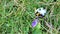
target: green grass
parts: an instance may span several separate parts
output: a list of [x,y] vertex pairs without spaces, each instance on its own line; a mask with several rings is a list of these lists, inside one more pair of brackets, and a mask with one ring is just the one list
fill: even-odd
[[[57,1],[51,0],[0,0],[0,34],[60,34],[60,30],[59,32],[60,28],[60,0],[55,0]],[[46,27],[45,21],[44,23],[45,20],[43,18],[39,18],[40,22],[41,23],[37,23],[39,24],[35,27],[34,28],[31,26],[32,22],[35,18],[36,17],[34,12],[36,11],[34,10],[41,7],[45,7],[47,10],[47,12],[44,18],[46,18],[46,20],[47,24],[48,24],[51,23],[53,27],[54,28],[49,28],[48,25]],[[50,26],[51,26],[51,25],[50,24]]]

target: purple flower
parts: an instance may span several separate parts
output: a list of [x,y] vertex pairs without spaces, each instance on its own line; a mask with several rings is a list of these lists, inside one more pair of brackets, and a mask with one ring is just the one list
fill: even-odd
[[32,23],[32,27],[35,27],[37,25],[38,21],[38,19],[35,19]]

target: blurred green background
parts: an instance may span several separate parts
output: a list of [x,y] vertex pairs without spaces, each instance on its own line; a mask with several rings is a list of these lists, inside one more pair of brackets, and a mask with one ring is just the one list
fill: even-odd
[[[60,0],[0,0],[0,34],[60,34]],[[40,8],[41,7],[45,7],[47,10],[47,12],[44,18],[46,18],[47,25],[48,24],[51,23],[50,27],[52,25],[53,28],[49,28],[48,25],[46,26],[45,22],[43,21],[46,21],[42,18],[39,18],[40,22],[41,23],[38,23],[36,27],[33,28],[31,25],[33,20],[34,20],[36,16],[35,15],[35,9]]]

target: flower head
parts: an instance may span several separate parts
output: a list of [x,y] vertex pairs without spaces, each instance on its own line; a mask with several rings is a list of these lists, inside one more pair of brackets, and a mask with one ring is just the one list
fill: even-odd
[[35,19],[32,23],[32,27],[35,27],[37,25],[38,21],[38,19]]
[[44,16],[46,12],[46,9],[40,8],[38,8],[35,12],[35,13],[38,12]]

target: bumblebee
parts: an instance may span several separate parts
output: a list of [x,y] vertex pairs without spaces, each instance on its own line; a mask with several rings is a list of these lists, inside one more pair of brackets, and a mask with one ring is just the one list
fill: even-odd
[[36,12],[35,15],[39,17],[45,17],[43,15],[38,12]]
[[41,8],[37,8],[39,9],[35,10],[35,15],[39,17],[44,17],[46,12],[46,9]]

